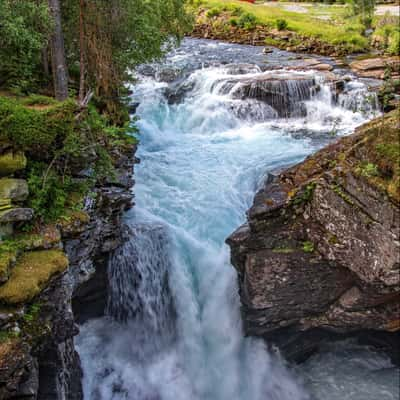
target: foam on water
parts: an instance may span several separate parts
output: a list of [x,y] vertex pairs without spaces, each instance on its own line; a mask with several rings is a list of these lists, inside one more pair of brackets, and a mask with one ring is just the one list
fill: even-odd
[[[142,161],[136,172],[136,208],[126,219],[132,230],[130,239],[110,260],[110,283],[109,316],[86,323],[76,341],[84,372],[84,392],[86,400],[303,400],[311,398],[300,382],[277,356],[268,354],[262,341],[243,337],[236,273],[230,265],[228,250],[223,240],[243,222],[256,190],[266,173],[299,161],[332,138],[332,132],[343,136],[377,112],[371,107],[349,110],[343,97],[337,104],[333,103],[331,89],[321,80],[322,89],[304,104],[307,116],[288,119],[277,118],[268,110],[254,118],[244,118],[232,111],[232,102],[251,101],[234,99],[231,92],[223,93],[217,88],[221,81],[232,78],[232,67],[216,66],[193,71],[186,79],[193,84],[179,104],[169,104],[165,96],[166,84],[144,76],[135,88],[135,99],[140,102],[138,109],[141,146],[138,154]],[[184,47],[168,59],[168,63],[191,61],[192,52]],[[331,397],[322,390],[316,390],[317,398],[325,400]],[[262,73],[254,68],[248,77]],[[217,59],[220,46],[214,44]],[[356,90],[367,92],[365,87],[357,86]],[[348,95],[352,97],[352,88],[348,87]]]

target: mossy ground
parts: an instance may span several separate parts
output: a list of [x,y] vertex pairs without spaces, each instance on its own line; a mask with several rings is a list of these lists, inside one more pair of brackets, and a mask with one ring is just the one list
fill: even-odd
[[13,268],[9,279],[4,285],[0,286],[0,303],[7,305],[12,305],[19,304],[31,301],[48,283],[53,276],[64,271],[68,266],[68,260],[65,254],[59,250],[45,250],[43,251],[36,251],[23,253],[18,259],[16,264]]

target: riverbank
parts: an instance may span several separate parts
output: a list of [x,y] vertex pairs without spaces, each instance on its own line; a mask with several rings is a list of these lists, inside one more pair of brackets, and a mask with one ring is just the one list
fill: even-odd
[[247,224],[238,229],[228,240],[232,253],[232,263],[238,269],[245,331],[249,334],[265,337],[268,343],[276,343],[288,358],[301,360],[310,355],[325,341],[350,334],[363,340],[367,338],[386,349],[395,362],[399,363],[398,333],[400,329],[398,318],[399,246],[396,233],[399,227],[400,151],[397,135],[399,127],[399,115],[397,110],[358,128],[355,133],[322,150],[298,165],[283,172],[277,177],[270,177],[256,197],[250,210]]
[[279,6],[253,4],[232,0],[205,0],[200,2],[195,11],[196,21],[193,36],[205,38],[225,40],[235,43],[258,45],[268,45],[291,51],[333,56],[342,56],[355,53],[377,52],[398,55],[398,16],[376,16],[374,20],[374,33],[364,37],[365,27],[354,17],[347,16],[348,10],[343,6],[324,6],[322,10],[317,6],[307,8],[305,12],[290,11]]
[[[1,203],[0,220],[0,399],[23,398],[31,399],[82,399],[80,362],[72,340],[77,333],[76,319],[89,309],[91,313],[102,312],[105,306],[105,289],[98,285],[90,292],[87,281],[93,282],[93,276],[106,276],[108,255],[123,242],[122,216],[132,205],[133,167],[135,163],[136,140],[122,131],[107,125],[107,119],[99,116],[94,108],[82,109],[72,99],[62,103],[43,96],[18,97],[9,95],[0,98],[0,199]],[[72,314],[72,298],[76,303],[85,299],[85,307]]]

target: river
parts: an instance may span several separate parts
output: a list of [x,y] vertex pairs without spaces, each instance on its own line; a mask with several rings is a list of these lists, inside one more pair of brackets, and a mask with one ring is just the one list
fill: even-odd
[[[139,103],[137,110],[140,143],[138,155],[142,161],[136,171],[136,206],[125,218],[129,228],[127,243],[111,258],[109,269],[110,290],[106,317],[85,322],[76,341],[83,367],[85,400],[342,400],[397,400],[396,371],[386,356],[350,342],[340,343],[316,355],[298,367],[288,365],[276,354],[270,354],[261,340],[243,337],[236,274],[229,261],[229,251],[223,240],[243,222],[254,195],[267,173],[298,162],[337,136],[348,134],[377,113],[374,96],[369,95],[365,83],[358,81],[348,82],[343,93],[333,102],[332,89],[323,76],[312,72],[291,72],[279,70],[270,73],[279,79],[288,76],[301,80],[310,78],[317,90],[305,101],[297,83],[288,86],[290,114],[283,116],[261,101],[236,96],[243,77],[255,79],[266,69],[300,65],[301,61],[292,54],[277,50],[265,56],[259,48],[186,38],[180,48],[172,51],[162,63],[140,67],[132,101]],[[254,65],[237,65],[250,62]]]

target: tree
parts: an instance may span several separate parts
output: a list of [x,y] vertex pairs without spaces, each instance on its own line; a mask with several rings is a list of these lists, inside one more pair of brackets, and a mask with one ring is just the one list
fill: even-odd
[[376,0],[349,0],[349,2],[353,15],[359,16],[361,21],[366,28],[370,28],[372,23],[373,18],[376,4]]
[[22,1],[0,0],[0,86],[4,86],[10,88],[18,88],[23,91],[27,91],[37,86],[41,78],[41,70],[40,66],[41,62],[41,49],[46,46],[47,41],[49,21],[46,5],[35,1]]
[[[64,2],[66,12],[64,26],[71,29],[66,30],[69,45],[68,54],[79,54],[80,64],[80,80],[79,97],[82,102],[85,93],[94,92],[98,107],[111,116],[116,122],[120,122],[120,101],[124,82],[129,81],[129,74],[138,64],[159,58],[170,46],[178,41],[190,24],[190,19],[186,13],[184,0],[154,0],[150,2],[146,0],[78,0],[73,4]],[[79,18],[79,30],[74,22]],[[79,42],[79,50],[74,46]],[[79,17],[75,13],[79,9]],[[79,32],[79,39],[75,34]]]
[[53,26],[53,31],[51,36],[50,43],[52,65],[53,81],[55,97],[58,100],[62,101],[68,99],[68,74],[65,56],[64,39],[61,20],[61,9],[59,0],[48,0],[50,14],[52,18]]

